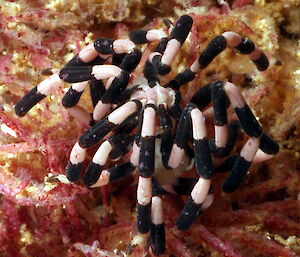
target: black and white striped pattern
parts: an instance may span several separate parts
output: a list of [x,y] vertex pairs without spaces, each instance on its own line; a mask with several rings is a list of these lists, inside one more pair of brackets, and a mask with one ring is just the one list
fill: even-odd
[[187,37],[191,29],[193,23],[193,19],[189,16],[188,15],[184,15],[179,18],[174,27],[172,30],[170,37],[165,50],[163,54],[158,53],[153,56],[151,61],[156,68],[158,72],[158,74],[163,75],[165,75],[169,73],[171,69],[171,65],[174,59],[182,44],[183,44]]
[[[123,178],[137,170],[139,177],[137,192],[137,230],[143,234],[150,232],[150,244],[153,254],[160,255],[165,251],[165,235],[162,206],[162,195],[167,192],[182,195],[190,195],[177,221],[177,229],[182,230],[188,229],[203,210],[209,207],[213,200],[211,178],[215,172],[231,171],[222,188],[226,192],[234,192],[242,181],[252,163],[260,162],[270,158],[279,151],[279,147],[263,130],[237,87],[229,82],[219,81],[203,87],[193,96],[182,111],[180,87],[195,78],[199,70],[204,69],[228,46],[249,57],[259,71],[268,69],[269,61],[265,54],[255,46],[251,40],[231,31],[226,32],[212,39],[204,50],[190,67],[177,75],[163,87],[159,84],[162,76],[170,72],[173,61],[192,28],[193,20],[190,15],[182,15],[172,28],[169,38],[163,30],[139,30],[131,32],[128,39],[115,39],[100,38],[83,49],[75,56],[56,74],[43,81],[20,100],[15,107],[17,115],[23,116],[37,103],[66,82],[73,83],[62,99],[62,104],[74,118],[90,127],[79,139],[72,149],[66,171],[66,176],[71,182],[79,181],[84,165],[87,149],[99,143],[99,147],[83,176],[83,183],[90,187],[98,187]],[[130,84],[132,73],[140,63],[142,54],[135,44],[144,44],[157,41],[143,68],[143,73],[148,83]],[[88,83],[94,108],[92,115],[83,107],[78,105],[82,94]],[[179,178],[191,159],[195,159],[195,164],[198,178]],[[239,154],[230,156],[242,129],[248,137],[247,141]],[[213,111],[215,132],[213,138],[208,138],[205,120],[210,111]],[[239,120],[228,123],[227,110],[231,104]],[[130,161],[122,162],[124,156],[131,151]],[[160,149],[161,161],[157,162],[156,149]],[[158,170],[161,174],[156,174],[155,165],[161,165]],[[159,184],[168,180],[169,184]],[[154,148],[158,141],[160,147]]]

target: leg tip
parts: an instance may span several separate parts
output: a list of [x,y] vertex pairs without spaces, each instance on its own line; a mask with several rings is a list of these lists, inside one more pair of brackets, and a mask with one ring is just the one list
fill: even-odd
[[80,177],[80,173],[82,165],[82,163],[77,164],[73,164],[69,161],[66,168],[66,175],[67,179],[71,182],[76,182],[78,181]]
[[18,115],[20,117],[26,116],[24,115],[29,111],[19,102],[15,105],[15,109],[14,107],[16,115]]

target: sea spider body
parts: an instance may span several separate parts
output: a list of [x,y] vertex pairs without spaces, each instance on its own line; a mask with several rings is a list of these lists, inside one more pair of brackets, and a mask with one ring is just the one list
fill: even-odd
[[[265,71],[269,65],[266,55],[256,47],[252,41],[234,32],[228,31],[214,38],[191,66],[165,85],[161,85],[159,75],[165,75],[169,73],[177,52],[186,39],[192,27],[193,19],[188,15],[183,15],[178,20],[168,36],[161,30],[139,30],[131,32],[130,39],[120,39],[116,40],[101,38],[85,48],[77,55],[58,73],[52,75],[33,89],[18,102],[15,108],[17,115],[22,116],[64,81],[73,83],[64,97],[62,102],[72,116],[91,126],[79,139],[72,149],[66,171],[67,178],[73,182],[79,181],[88,148],[101,143],[83,176],[83,183],[90,187],[102,186],[127,176],[137,170],[139,177],[137,192],[137,230],[143,234],[150,232],[150,242],[153,253],[159,255],[165,251],[165,235],[162,208],[162,195],[168,193],[190,196],[177,221],[177,229],[186,230],[191,226],[200,212],[212,203],[213,195],[211,180],[215,172],[231,171],[223,186],[225,192],[234,192],[246,174],[252,162],[258,162],[269,159],[278,152],[278,145],[265,134],[237,87],[232,83],[225,81],[219,81],[203,87],[195,93],[186,106],[182,106],[180,96],[180,87],[195,78],[199,70],[204,69],[228,46],[234,48],[242,54],[248,55],[259,71]],[[159,42],[146,61],[143,71],[146,83],[128,87],[131,73],[135,70],[141,59],[141,52],[136,45],[149,43],[153,41]],[[77,105],[83,91],[87,85],[89,81],[94,110],[92,115]],[[240,132],[240,127],[249,138],[238,155],[229,156]],[[206,114],[213,108],[215,133],[214,139],[209,139],[206,126]],[[188,167],[194,158],[198,178],[181,178],[182,174]],[[230,104],[233,108],[239,121],[228,122],[227,111]],[[130,160],[119,162],[119,160],[130,152]],[[107,167],[108,160],[116,161],[116,165]],[[107,78],[106,85],[101,81]]]

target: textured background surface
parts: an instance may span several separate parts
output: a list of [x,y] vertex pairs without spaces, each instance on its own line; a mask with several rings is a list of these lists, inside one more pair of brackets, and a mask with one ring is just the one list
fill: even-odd
[[[235,194],[224,194],[219,191],[224,175],[217,175],[213,181],[216,190],[214,205],[199,218],[193,228],[182,234],[174,229],[174,223],[184,202],[181,197],[169,196],[164,197],[164,210],[167,229],[167,256],[293,256],[300,253],[300,226],[299,221],[300,205],[298,199],[299,186],[300,68],[299,29],[300,1],[252,1],[242,0],[230,1],[229,6],[221,1],[158,1],[154,0],[100,1],[35,0],[31,1],[2,1],[0,12],[0,155],[0,256],[121,256],[125,255],[138,256],[148,255],[145,251],[146,239],[138,236],[134,226],[136,180],[134,176],[104,188],[89,190],[80,184],[67,184],[58,181],[57,176],[62,180],[66,163],[71,147],[85,128],[70,117],[60,104],[64,88],[39,104],[21,119],[14,114],[13,107],[17,100],[47,76],[42,76],[42,70],[49,68],[58,69],[85,45],[98,37],[126,37],[128,31],[141,27],[152,28],[163,27],[162,18],[167,17],[175,20],[184,13],[194,13],[194,24],[192,32],[173,65],[172,72],[167,80],[192,63],[197,53],[202,51],[211,38],[227,30],[235,31],[252,39],[269,57],[271,66],[265,73],[258,73],[248,58],[235,54],[230,48],[225,51],[193,81],[182,89],[185,101],[205,84],[221,79],[232,80],[240,87],[249,104],[253,108],[265,131],[280,143],[281,151],[275,158],[263,164],[253,167],[240,189]],[[79,103],[91,110],[89,91]],[[138,69],[134,76],[139,76],[142,70]]]

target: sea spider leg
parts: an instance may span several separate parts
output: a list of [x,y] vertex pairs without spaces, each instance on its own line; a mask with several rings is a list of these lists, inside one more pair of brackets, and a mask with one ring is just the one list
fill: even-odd
[[[176,184],[171,186],[171,190],[165,190],[168,191],[170,193],[180,195],[190,195],[193,189],[194,188],[198,181],[198,179],[194,178],[178,178],[178,179]],[[213,202],[213,186],[211,185],[208,193],[203,203],[200,208],[200,212],[201,212],[208,208]],[[164,187],[163,187],[164,189],[166,188]]]
[[[201,111],[212,101],[215,112],[215,122],[218,124],[222,124],[226,123],[226,109],[228,105],[227,97],[226,99],[224,95],[226,93],[223,89],[224,82],[220,81],[203,87],[195,93],[190,102],[196,104]],[[261,158],[269,159],[269,158],[279,151],[278,144],[265,134],[263,132],[261,139],[260,147],[265,154],[261,154]],[[232,148],[233,147],[232,142],[236,140],[237,135],[240,125],[236,122],[232,124],[232,136],[230,131],[228,131],[228,138],[227,142],[228,146],[223,149],[217,150],[216,145],[211,144],[211,150],[215,156],[222,157],[216,152],[224,152],[225,155],[228,155]],[[247,126],[245,118],[249,120],[248,125],[252,123],[255,124],[251,126],[257,127],[257,123],[255,117],[251,114],[244,115],[240,114],[239,116],[243,121],[244,127]],[[249,106],[244,106],[246,110],[238,110],[239,113],[244,112],[249,113]],[[240,94],[239,90],[234,86],[232,86],[237,95],[241,95]],[[265,155],[268,154],[268,156]]]
[[195,158],[195,164],[198,175],[205,179],[210,179],[213,174],[213,165],[208,141],[206,128],[205,119],[202,113],[196,106],[191,104],[192,108],[193,108],[190,113],[190,118],[192,121],[193,142],[194,146]]
[[230,123],[229,122],[228,128],[227,141],[224,147],[217,147],[216,143],[215,145],[215,140],[210,140],[210,150],[214,158],[221,158],[226,157],[230,154],[237,140],[240,133],[240,129],[241,129],[240,123],[236,120],[235,120]]
[[73,83],[91,80],[94,79],[101,79],[105,78],[122,76],[122,71],[126,72],[116,66],[112,65],[96,65],[94,66],[66,67],[61,70],[59,74],[54,74],[44,80],[37,86],[28,92],[15,106],[15,111],[18,116],[23,116],[36,104],[58,88],[62,85],[62,78],[64,77],[66,82],[70,82]]
[[92,102],[94,108],[105,92],[106,90],[104,84],[102,80],[92,80],[89,82],[90,94]]
[[225,181],[222,188],[224,192],[234,192],[240,184],[245,176],[252,162],[259,147],[259,138],[251,137],[247,140],[247,141],[243,147],[234,164],[229,175]]
[[150,239],[149,237],[150,242],[150,246],[153,253],[158,256],[159,255],[164,253],[165,249],[165,228],[163,220],[163,213],[162,200],[163,190],[157,181],[153,179],[152,188],[151,210],[151,220]]
[[69,108],[73,107],[77,105],[84,90],[88,83],[87,81],[83,81],[85,82],[80,82],[71,84],[71,86],[65,94],[62,99],[62,104],[65,108]]
[[264,53],[256,47],[253,42],[249,38],[245,38],[234,32],[228,31],[212,39],[204,50],[200,55],[189,68],[182,72],[176,75],[176,77],[165,86],[175,89],[179,89],[181,85],[191,81],[194,79],[198,71],[203,69],[207,67],[213,60],[216,56],[220,54],[227,46],[237,49],[241,54],[248,55],[250,59],[256,66],[259,71],[263,71],[267,69],[269,65],[268,59]]
[[[71,86],[65,94],[62,99],[62,105],[67,109],[69,114],[78,120],[82,122],[87,125],[93,125],[94,121],[92,115],[87,110],[82,107],[77,105],[84,90],[88,82],[78,82],[80,83],[75,83],[71,85]],[[93,105],[95,108],[95,102],[99,100],[104,93],[105,89],[103,82],[100,80],[92,79],[94,80],[89,81],[90,93]],[[96,65],[100,65],[103,64],[103,60],[97,61],[98,57],[92,62]]]
[[213,105],[214,113],[215,136],[215,142],[216,148],[219,153],[220,157],[224,157],[220,154],[225,147],[228,141],[228,134],[227,117],[226,94],[222,88],[223,85],[222,82],[216,82],[212,88],[211,97]]
[[[56,73],[39,83],[39,85],[32,89],[17,103],[15,107],[15,111],[18,116],[23,116],[34,106],[52,92],[62,85],[63,78],[58,74]],[[95,49],[92,43],[83,49],[68,62],[65,66],[66,69],[70,69],[71,67],[82,66],[93,66],[95,63],[99,64],[103,64],[108,56],[99,56],[99,53]],[[67,74],[64,75],[67,76]]]
[[139,178],[137,194],[137,227],[139,232],[143,234],[148,233],[150,229],[151,221],[150,216],[151,210],[152,184],[152,176],[154,172],[155,156],[155,148],[156,126],[156,107],[153,100],[148,100],[144,108],[143,122],[141,131],[140,146],[138,165],[139,174]]
[[253,160],[258,149],[261,145],[263,152],[265,149],[266,153],[264,154],[275,154],[279,149],[276,143],[268,137],[264,137],[263,144],[260,144],[260,139],[263,135],[262,129],[249,107],[245,101],[240,91],[232,83],[226,82],[223,87],[238,117],[242,127],[245,133],[250,137],[243,148],[234,165],[229,176],[225,182],[222,189],[226,192],[234,192],[246,174],[250,165]]
[[153,51],[149,56],[145,64],[143,71],[143,73],[148,82],[148,84],[150,87],[154,87],[156,84],[160,82],[158,77],[158,73],[156,68],[153,64],[152,62],[152,58],[157,55],[162,55],[165,50],[169,39],[167,38],[162,38],[159,42],[155,49]]
[[179,120],[178,126],[177,127],[176,134],[172,148],[169,158],[168,163],[168,168],[169,166],[172,170],[173,169],[177,168],[181,162],[187,148],[189,133],[191,127],[190,116],[190,112],[193,106],[189,105],[183,110],[183,111]]
[[114,149],[114,158],[119,158],[123,153],[121,138],[117,135],[114,135],[108,139],[109,140],[104,141],[98,149],[87,169],[84,175],[83,180],[85,185],[92,187],[97,187],[105,185],[109,183],[117,180],[129,175],[134,171],[135,167],[131,162],[126,162],[113,167],[107,170],[103,170],[103,167],[106,163],[109,157]]
[[15,112],[18,116],[22,117],[34,106],[48,95],[53,91],[60,87],[62,84],[62,82],[58,75],[59,74],[54,74],[49,77],[41,82],[20,99],[15,106]]
[[186,203],[177,221],[177,228],[180,230],[186,230],[191,226],[198,215],[202,204],[203,204],[208,193],[211,185],[211,178],[213,174],[213,165],[208,142],[205,120],[203,115],[199,109],[193,104],[189,104],[186,108],[189,114],[187,118],[192,121],[192,128],[194,145],[195,157],[195,164],[198,175],[200,176],[197,182],[192,191],[189,199]]
[[[254,157],[252,153],[257,151],[257,147],[261,147],[264,153],[260,153],[260,157],[255,158],[263,160],[269,158],[279,151],[278,145],[271,139],[263,134],[262,135],[262,130],[255,117],[246,103],[238,89],[232,84],[227,82],[224,87],[224,82],[219,81],[213,84],[206,86],[201,89],[192,97],[191,102],[198,104],[200,109],[204,108],[210,101],[209,96],[211,96],[215,113],[215,127],[226,124],[227,122],[227,115],[226,111],[227,101],[225,94],[226,93],[237,114],[244,132],[251,138],[253,138],[253,143],[251,140],[246,144],[244,149],[242,152],[243,157],[240,156],[236,157],[230,157],[218,170],[231,168],[232,172],[236,175],[228,178],[229,180],[225,186],[225,190],[230,191],[235,190],[245,175]],[[239,129],[237,124],[232,124],[231,129],[227,132],[223,130],[225,128],[216,128],[216,142],[219,136],[219,142],[228,134],[228,140],[223,142],[223,146],[217,146],[213,141],[210,145],[210,148],[214,156],[219,157],[223,157],[228,156],[234,145],[237,135]],[[263,142],[256,141],[255,138],[263,138]],[[247,162],[244,160],[248,152]],[[252,147],[249,146],[250,142],[252,143]],[[229,190],[229,184],[231,185]]]
[[153,56],[151,61],[156,68],[158,72],[158,74],[163,75],[165,75],[169,73],[171,69],[171,65],[174,59],[182,44],[183,44],[187,37],[191,29],[193,23],[193,19],[188,15],[184,15],[179,18],[171,32],[166,48],[163,54],[162,54],[158,52]]
[[121,63],[119,67],[120,68],[125,71],[127,72],[125,73],[124,73],[122,77],[115,77],[112,81],[108,81],[109,85],[106,86],[107,89],[99,101],[96,105],[93,114],[93,119],[97,121],[98,120],[102,119],[110,108],[112,104],[116,97],[122,93],[124,91],[128,84],[130,76],[129,74],[136,68],[139,63],[141,59],[141,52],[137,49],[135,49],[135,50],[125,56]]
[[[100,120],[107,113],[110,108],[112,103],[118,94],[120,94],[126,87],[128,83],[129,79],[129,75],[136,67],[139,63],[141,58],[141,52],[137,49],[128,48],[127,43],[128,45],[128,40],[123,40],[121,39],[113,41],[108,39],[99,39],[95,41],[94,46],[97,51],[102,54],[114,54],[115,57],[117,51],[121,53],[128,50],[132,49],[122,60],[119,67],[123,70],[129,73],[123,73],[121,76],[109,78],[106,86],[107,90],[103,95],[96,105],[93,114],[93,120]],[[158,40],[166,35],[162,30],[150,30],[145,32],[147,36],[147,40],[143,41],[144,43],[156,40]],[[110,43],[109,47],[104,43],[106,42]],[[116,41],[118,43],[115,45]]]
[[79,178],[80,172],[84,158],[85,160],[86,149],[96,144],[100,141],[111,131],[124,122],[131,119],[135,117],[140,110],[142,106],[141,102],[134,100],[124,104],[115,110],[104,119],[99,121],[82,135],[79,140],[74,146],[72,150],[70,155],[70,159],[66,168],[66,173],[69,180],[73,182],[77,181]]
[[131,32],[130,32],[129,36],[130,40],[134,42],[136,44],[143,44],[148,43],[154,41],[158,41],[162,39],[163,38],[167,37],[164,31],[162,30],[154,29],[152,30],[135,30]]
[[[75,81],[78,80],[93,80],[97,79],[98,80],[106,78],[114,77],[113,83],[110,88],[112,90],[106,90],[101,99],[102,99],[106,96],[110,96],[112,92],[117,93],[113,91],[119,90],[121,91],[123,86],[123,88],[127,86],[129,79],[129,73],[125,70],[113,65],[97,65],[92,67],[91,68],[95,74],[89,78],[83,73],[78,75],[77,71],[74,69],[83,69],[90,68],[88,66],[84,67],[80,67],[74,68],[72,72],[68,72],[68,78]],[[99,119],[98,105],[96,105],[94,110],[93,117],[84,109],[82,107],[76,106],[72,107],[71,104],[67,105],[64,103],[65,106],[69,106],[72,108],[68,108],[68,112],[74,117],[82,121],[88,125],[93,124],[95,120],[101,119],[107,112],[107,107],[104,112],[102,110],[102,114]],[[84,89],[78,87],[80,89],[78,93],[79,95]],[[72,98],[68,97],[69,102],[72,102]],[[68,91],[66,95],[68,96],[68,93],[72,91]],[[73,73],[74,77],[70,74]],[[72,86],[71,89],[75,89]],[[73,93],[72,96],[76,96]],[[110,108],[110,105],[107,106]],[[72,67],[69,68],[72,69]],[[75,91],[77,90],[72,90]]]
[[[163,30],[136,30],[131,32],[129,36],[132,41],[137,44],[143,44],[159,40],[159,42],[155,49],[154,48],[154,53],[162,54],[165,50],[168,40],[167,36]],[[160,82],[157,76],[157,72],[150,60],[151,59],[152,61],[151,54],[146,62],[144,68],[144,72],[143,70],[144,75],[148,81],[149,86],[152,87],[156,85],[156,82]]]
[[[260,139],[260,143],[259,148],[252,162],[253,163],[257,163],[265,161],[271,159],[279,150],[279,146],[277,143],[264,133],[263,134]],[[228,157],[224,162],[215,168],[215,172],[219,173],[220,172],[224,172],[232,170],[233,167],[238,157],[238,155],[233,155],[229,157]],[[228,141],[231,142],[230,136],[230,132],[228,138]],[[230,129],[230,124],[229,127]]]
[[[162,200],[161,198],[163,194],[169,193],[179,195],[190,195],[193,189],[197,183],[199,179],[191,178],[178,178],[176,184],[171,186],[170,185],[161,187],[156,180],[153,180],[152,189],[152,196],[151,217],[152,221],[151,228],[150,241],[150,245],[152,250],[155,255],[159,255],[163,253],[165,249],[165,232],[163,220]],[[199,210],[199,213],[206,209],[212,204],[213,200],[213,189],[212,184],[209,189],[208,193],[204,201]]]
[[[118,160],[123,156],[125,156],[128,152],[132,150],[132,146],[135,136],[136,135],[132,135],[128,136],[127,134],[120,134],[122,135],[118,135],[121,139],[121,145],[118,146],[120,147],[113,148],[109,155],[109,159],[113,161],[117,161]],[[113,132],[116,133],[116,131]]]
[[85,109],[82,107],[77,105],[84,90],[88,83],[86,80],[85,82],[73,83],[62,99],[62,103],[64,107],[68,110],[69,115],[70,115],[83,123],[83,124],[90,125],[92,124],[92,117],[90,113]]
[[[93,114],[93,120],[100,120],[107,113],[110,108],[112,103],[116,97],[118,95],[125,89],[128,83],[129,79],[128,75],[134,70],[139,63],[141,58],[141,52],[137,49],[132,49],[133,45],[131,41],[131,43],[127,40],[117,40],[113,41],[108,39],[99,39],[95,41],[94,46],[98,53],[105,54],[115,54],[112,56],[122,56],[118,60],[114,60],[117,65],[118,63],[120,68],[128,72],[120,77],[111,77],[108,81],[106,87],[107,91],[103,93],[101,99],[98,97],[99,100],[94,104],[95,108]],[[148,31],[142,31],[146,37],[144,41],[139,43],[147,43],[153,41],[158,40],[166,36],[164,32],[160,30],[150,30]],[[137,39],[141,31],[133,31],[130,36]],[[77,116],[83,116],[80,115],[83,111],[79,108]],[[131,51],[124,56],[123,51]],[[105,42],[110,43],[108,48]],[[126,46],[129,42],[130,47]],[[77,109],[71,111],[75,112]],[[96,101],[94,98],[94,102]]]
[[71,151],[70,156],[66,169],[66,176],[69,181],[74,182],[78,181],[80,177],[80,172],[84,161],[86,157],[86,149],[82,148],[79,144],[80,143],[76,142]]
[[134,141],[132,149],[132,152],[130,160],[135,166],[138,166],[139,160],[140,147],[141,139],[141,133],[143,121],[144,111],[144,109],[142,109],[139,115],[137,127],[137,131],[136,132]]
[[118,77],[122,78],[123,75],[127,72],[116,66],[107,64],[107,65],[82,66],[68,67],[66,67],[60,70],[59,76],[66,82],[73,83],[91,80],[94,79],[100,80],[101,79],[106,79],[112,77]]
[[[71,86],[65,94],[63,98],[62,99],[62,104],[65,108],[69,108],[73,107],[78,104],[78,103],[87,83],[88,82],[78,82],[80,83],[75,83],[71,85]],[[95,101],[102,96],[105,90],[104,86],[102,81],[94,79],[89,82],[89,83],[93,105],[95,106]],[[105,60],[97,61],[96,62],[97,58],[93,61],[93,64],[89,62],[89,65],[99,65],[104,64]],[[71,66],[69,67],[76,66],[76,64],[72,66],[72,61],[70,65],[70,62],[65,66]]]
[[205,86],[204,86],[195,93],[192,97],[190,101],[191,103],[196,104],[198,108],[202,111],[210,104],[211,100],[212,88],[214,84],[209,84]]
[[175,100],[174,102],[169,109],[170,109],[170,113],[173,118],[178,119],[180,118],[182,111],[182,109],[180,105],[181,99],[181,95],[179,91],[180,90],[174,90],[175,94]]
[[161,103],[158,107],[158,114],[160,121],[160,126],[163,131],[162,130],[161,139],[161,144],[160,149],[162,161],[165,168],[167,169],[171,168],[168,165],[169,158],[171,151],[173,143],[172,134],[172,120],[166,107],[162,104]]
[[79,143],[83,148],[87,148],[91,147],[96,144],[106,136],[107,134],[125,121],[131,119],[136,116],[136,115],[140,110],[142,106],[141,102],[137,100],[133,100],[128,102],[116,109],[105,118],[99,121],[92,127],[85,132],[79,139]]
[[228,128],[227,113],[227,109],[229,106],[229,102],[226,95],[225,91],[223,89],[223,81],[219,81],[212,84],[211,91],[211,98],[213,106],[214,114],[215,135],[215,139],[210,140],[210,149],[213,156],[221,161],[220,159],[225,157],[229,155],[233,148],[239,134],[240,126],[238,121],[233,121]]
[[[77,104],[84,89],[84,87],[74,87],[73,84],[63,98],[62,102],[72,116],[82,121],[87,124],[93,124],[94,122],[103,118],[110,108],[113,101],[126,87],[128,83],[129,79],[129,75],[136,67],[139,63],[141,58],[141,52],[137,49],[136,49],[130,53],[125,55],[120,65],[121,69],[129,73],[124,72],[121,76],[117,77],[111,77],[108,81],[109,85],[105,86],[108,88],[107,90],[103,89],[103,84],[101,80],[99,85],[95,79],[90,82],[90,89],[92,85],[96,85],[98,89],[100,85],[100,92],[90,92],[96,94],[96,96],[92,96],[93,103],[98,100],[94,107],[94,111],[92,116],[86,111],[81,107],[73,107]],[[75,86],[78,84],[76,82]]]
[[260,143],[258,152],[257,152],[253,161],[254,162],[262,162],[271,159],[279,150],[279,145],[267,135],[264,133],[263,133],[260,139]]

